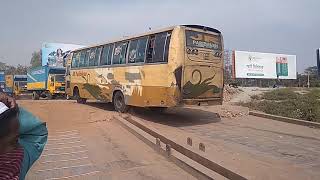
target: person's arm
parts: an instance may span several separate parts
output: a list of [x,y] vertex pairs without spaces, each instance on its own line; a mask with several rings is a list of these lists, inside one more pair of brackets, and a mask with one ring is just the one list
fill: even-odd
[[20,108],[19,113],[19,123],[20,121],[19,136],[20,134],[19,141],[20,145],[23,147],[24,151],[24,157],[22,165],[22,167],[20,175],[20,179],[24,179],[28,171],[36,160],[39,158],[44,148],[47,141],[48,136],[48,132],[45,123],[40,121],[39,119],[29,112],[22,108]]

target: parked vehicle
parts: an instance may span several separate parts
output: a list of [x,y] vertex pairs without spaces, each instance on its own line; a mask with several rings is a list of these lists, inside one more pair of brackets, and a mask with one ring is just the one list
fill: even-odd
[[27,75],[6,75],[5,78],[5,85],[4,92],[11,96],[17,97],[23,95],[27,94]]
[[32,93],[32,99],[37,100],[41,97],[44,98],[53,99],[59,96],[64,98],[65,94],[65,68],[50,67],[46,65],[46,66],[37,67],[28,71],[27,76],[28,83],[27,84],[27,90]]

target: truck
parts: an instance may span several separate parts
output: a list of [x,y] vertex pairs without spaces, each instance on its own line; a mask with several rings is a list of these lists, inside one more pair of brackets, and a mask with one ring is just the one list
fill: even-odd
[[0,71],[0,92],[4,92],[5,88],[5,75],[4,71]]
[[46,66],[42,66],[31,69],[27,72],[27,90],[32,93],[32,99],[37,101],[40,97],[43,98],[53,99],[60,96],[61,97],[65,97],[65,68],[51,67],[47,65]]
[[20,96],[28,94],[27,93],[27,75],[5,75],[5,85],[4,92],[11,96],[16,97],[16,98]]

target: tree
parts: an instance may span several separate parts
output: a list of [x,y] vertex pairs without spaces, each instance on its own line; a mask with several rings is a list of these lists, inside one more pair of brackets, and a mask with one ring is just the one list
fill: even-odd
[[317,66],[313,66],[306,68],[304,72],[305,73],[298,76],[298,80],[300,80],[300,84],[301,83],[306,86],[307,84],[308,78],[307,74],[309,74],[310,87],[320,87],[320,81],[317,77],[318,70]]
[[310,73],[308,74],[311,76],[317,76],[318,72],[318,70],[317,66],[312,66],[307,68],[306,68],[304,72],[306,74]]
[[32,54],[31,60],[30,62],[31,68],[32,68],[36,67],[41,66],[41,51],[34,51]]
[[15,74],[21,74],[22,75],[27,74],[27,71],[28,67],[26,66],[24,66],[20,64],[19,63],[15,70]]

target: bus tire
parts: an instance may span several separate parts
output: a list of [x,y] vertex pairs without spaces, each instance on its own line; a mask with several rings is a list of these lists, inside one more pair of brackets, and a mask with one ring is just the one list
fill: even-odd
[[126,105],[124,97],[121,91],[117,91],[114,93],[113,100],[113,104],[114,108],[117,112],[124,113],[128,111],[129,107]]
[[71,100],[72,99],[68,94],[66,96],[65,94],[65,98],[68,100]]
[[75,88],[74,89],[73,95],[77,102],[77,103],[84,104],[86,103],[86,99],[85,98],[81,98],[80,95],[79,90],[77,87]]
[[53,100],[53,95],[52,97],[51,93],[47,93],[46,95],[47,99],[51,100],[52,98]]
[[35,91],[33,91],[32,98],[34,100],[39,100],[40,98],[39,93],[38,93]]

